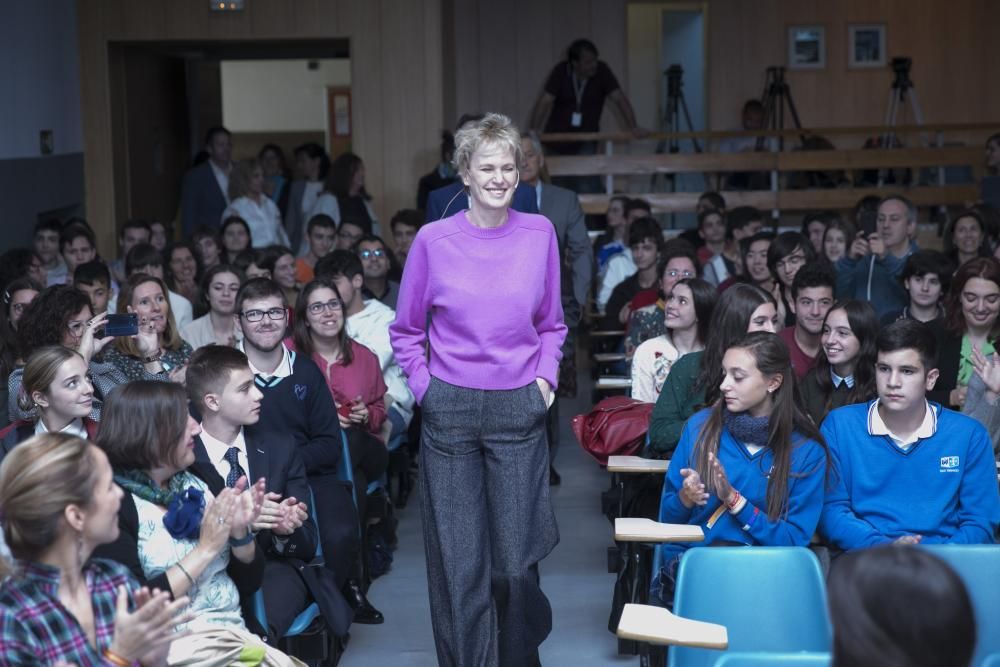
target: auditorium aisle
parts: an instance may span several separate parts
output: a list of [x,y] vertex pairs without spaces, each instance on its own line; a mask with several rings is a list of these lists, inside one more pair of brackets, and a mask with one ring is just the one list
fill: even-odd
[[[577,399],[561,399],[560,406],[562,424],[560,445],[556,460],[557,468],[562,476],[562,485],[552,488],[552,496],[560,532],[560,543],[541,565],[542,585],[553,607],[553,631],[541,648],[541,662],[547,667],[637,664],[637,658],[617,655],[617,640],[607,629],[614,575],[606,573],[606,549],[611,543],[611,525],[600,512],[600,492],[610,484],[607,475],[576,443],[569,428],[570,418],[590,408],[590,379],[586,362],[586,349],[580,349],[579,390]],[[418,501],[415,491],[406,508],[399,512],[399,544],[391,572],[373,583],[369,596],[374,605],[385,614],[385,624],[378,626],[352,626],[350,643],[341,662],[345,667],[369,667],[373,665],[391,665],[403,667],[432,667],[437,664],[432,636]]]

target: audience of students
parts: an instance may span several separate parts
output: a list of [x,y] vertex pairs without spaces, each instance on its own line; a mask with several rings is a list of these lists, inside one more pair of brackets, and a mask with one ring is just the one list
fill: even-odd
[[208,345],[220,345],[234,347],[241,338],[241,332],[236,321],[236,297],[243,280],[241,272],[237,268],[224,264],[219,264],[207,270],[202,278],[199,292],[201,309],[207,312],[181,329],[181,338],[195,350]]
[[394,263],[392,253],[380,237],[372,235],[366,235],[359,240],[355,248],[363,267],[364,284],[363,290],[366,297],[376,299],[391,309],[395,309],[399,293],[399,283],[389,277]]
[[251,231],[247,221],[238,215],[232,215],[223,220],[219,234],[224,252],[221,259],[223,263],[233,263],[238,255],[251,247],[252,239]]
[[708,337],[708,329],[712,314],[718,298],[715,288],[706,282],[697,278],[685,277],[670,287],[661,312],[663,332],[642,342],[637,348],[632,358],[631,371],[631,397],[637,400],[653,403],[657,400],[673,364],[684,355],[704,349],[704,344]]
[[790,303],[792,299],[791,290],[795,276],[802,267],[816,261],[816,253],[808,239],[797,232],[784,232],[776,236],[768,246],[767,265],[774,279],[774,295],[777,301],[780,315],[785,327],[794,325],[795,315]]
[[822,433],[829,446],[835,470],[833,486],[827,493],[818,531],[833,551],[848,551],[889,543],[993,543],[1000,520],[1000,498],[993,446],[981,423],[926,400],[939,378],[934,335],[924,323],[901,319],[882,330],[877,337],[876,383],[878,398],[870,403],[845,406],[831,412],[822,423]]
[[801,381],[814,366],[816,357],[820,353],[823,324],[827,314],[834,303],[835,276],[823,263],[815,262],[805,266],[795,274],[789,293],[791,297],[788,304],[790,310],[794,317],[794,324],[781,330],[779,335],[788,347],[797,380]]
[[944,307],[942,302],[948,293],[955,266],[944,254],[933,250],[919,250],[908,256],[899,277],[909,297],[909,303],[902,308],[890,311],[884,314],[881,319],[883,326],[899,319],[910,319],[927,323],[936,329],[944,319]]
[[873,308],[866,302],[854,300],[846,300],[835,303],[828,311],[822,325],[821,346],[813,367],[800,384],[803,408],[818,426],[830,410],[849,404],[866,402],[875,397],[875,342],[879,329],[879,324]]
[[708,330],[713,333],[705,342],[705,350],[690,353],[680,358],[672,367],[669,382],[664,385],[652,413],[649,430],[649,447],[658,456],[669,456],[677,446],[687,420],[702,406],[713,404],[719,396],[718,377],[725,351],[748,333],[759,331],[775,333],[779,327],[776,302],[772,295],[753,285],[736,284],[725,291],[714,308]]
[[[692,546],[720,544],[771,546],[807,546],[814,533],[822,511],[828,464],[827,445],[814,424],[798,405],[795,379],[787,347],[774,333],[756,332],[727,347],[721,361],[720,397],[707,409],[699,411],[688,420],[665,477],[659,512],[660,522],[700,525],[705,529],[705,540]],[[676,572],[681,557],[689,544],[661,544],[659,561],[654,566],[651,597],[671,607]]]
[[640,290],[633,298],[628,307],[629,315],[626,327],[626,335],[624,346],[625,356],[629,359],[642,342],[665,333],[664,318],[666,299],[675,285],[682,280],[697,278],[699,274],[699,267],[694,250],[686,241],[675,239],[665,243],[658,262],[659,289],[656,293],[651,290]]
[[307,248],[306,253],[296,260],[295,269],[295,278],[299,284],[303,285],[311,281],[314,277],[314,268],[317,261],[332,251],[336,243],[336,225],[332,218],[323,214],[319,214],[310,218],[306,227],[305,241]]

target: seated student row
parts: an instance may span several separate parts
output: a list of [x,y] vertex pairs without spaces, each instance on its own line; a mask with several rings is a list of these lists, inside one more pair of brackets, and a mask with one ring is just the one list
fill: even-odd
[[[819,431],[799,403],[788,349],[777,336],[766,332],[750,333],[724,351],[717,399],[688,419],[665,477],[659,512],[660,522],[699,524],[705,531],[704,545],[806,546],[817,534],[836,564],[839,553],[890,543],[994,543],[1000,523],[1000,501],[993,448],[986,430],[979,422],[925,399],[939,375],[935,362],[936,340],[925,324],[902,319],[881,330],[876,341],[875,400],[835,408],[825,418]],[[653,600],[670,606],[677,565],[688,544],[662,547],[651,585]]]

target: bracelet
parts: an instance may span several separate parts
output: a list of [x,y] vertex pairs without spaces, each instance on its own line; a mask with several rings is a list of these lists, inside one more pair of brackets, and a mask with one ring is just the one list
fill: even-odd
[[230,537],[228,541],[231,547],[241,547],[251,543],[254,539],[254,534],[250,531],[243,537],[241,538],[236,538]]
[[119,667],[132,667],[132,662],[121,656],[115,653],[109,648],[103,651],[103,654],[106,659],[113,664]]
[[156,362],[160,360],[162,356],[161,352],[157,351],[155,355],[150,356],[141,358],[142,363],[146,364]]
[[736,496],[731,503],[727,503],[728,510],[731,514],[736,515],[743,510],[747,503],[747,499],[741,495],[738,491],[734,491]]
[[177,566],[189,581],[190,586],[194,587],[195,583],[194,580],[189,573],[184,567],[179,560],[176,564]]

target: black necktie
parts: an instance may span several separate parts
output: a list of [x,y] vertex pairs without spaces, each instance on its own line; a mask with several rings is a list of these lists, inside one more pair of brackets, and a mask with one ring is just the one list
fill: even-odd
[[226,485],[231,488],[235,486],[240,477],[245,477],[246,473],[239,462],[238,456],[239,450],[235,447],[230,447],[225,453],[224,458],[230,465],[230,471],[226,478]]

